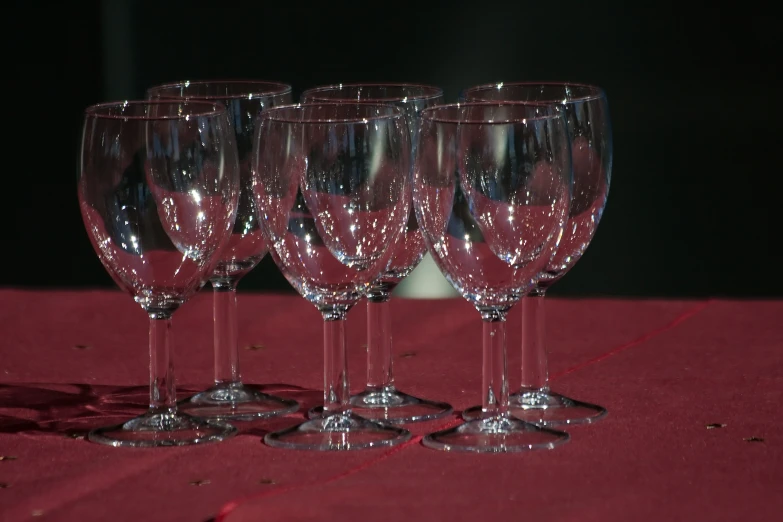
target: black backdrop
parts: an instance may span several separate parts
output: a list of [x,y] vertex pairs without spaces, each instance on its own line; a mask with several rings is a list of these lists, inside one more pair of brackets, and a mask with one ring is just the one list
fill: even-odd
[[[780,82],[772,83],[780,67],[780,21],[765,10],[687,7],[687,3],[644,5],[619,1],[411,2],[297,2],[233,1],[88,0],[47,8],[19,2],[6,10],[6,73],[3,222],[11,233],[5,236],[1,286],[113,286],[90,247],[78,210],[75,181],[83,108],[90,103],[143,96],[145,87],[164,81],[221,77],[268,79],[291,82],[297,95],[303,88],[324,83],[359,81],[410,81],[441,85],[452,102],[462,87],[499,80],[566,80],[599,84],[607,90],[612,115],[615,147],[613,179],[607,208],[595,239],[582,260],[551,292],[560,295],[723,296],[783,296],[779,247],[783,234],[778,215],[783,208],[780,160]],[[241,284],[244,289],[282,289],[288,286],[268,258]]]

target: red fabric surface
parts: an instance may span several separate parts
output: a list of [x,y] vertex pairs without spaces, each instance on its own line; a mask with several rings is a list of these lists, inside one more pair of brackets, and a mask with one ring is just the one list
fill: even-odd
[[[40,292],[0,290],[0,456],[16,458],[0,460],[0,521],[42,520],[117,521],[243,521],[402,520],[472,520],[643,521],[650,520],[737,521],[777,520],[783,508],[782,398],[783,388],[783,302],[571,300],[550,299],[547,324],[553,387],[559,392],[608,407],[609,416],[595,425],[569,428],[572,440],[556,450],[510,455],[450,454],[422,448],[418,438],[398,448],[340,453],[295,452],[268,448],[259,439],[265,432],[300,422],[304,410],[320,401],[322,380],[321,322],[316,310],[297,296],[240,294],[240,343],[257,347],[241,352],[244,378],[302,402],[302,411],[285,418],[239,425],[243,434],[222,443],[186,448],[120,449],[91,444],[77,437],[92,427],[114,423],[143,411],[147,390],[146,318],[131,299],[117,292]],[[479,402],[481,330],[477,314],[464,300],[394,300],[396,382],[405,391],[451,402],[458,411]],[[175,315],[173,337],[181,396],[211,382],[211,299],[204,291]],[[350,312],[348,326],[352,387],[360,390],[363,380],[364,306]],[[508,322],[512,386],[518,382],[519,308]],[[453,418],[409,427],[417,436],[457,420]],[[706,429],[712,423],[725,424],[724,428]]]

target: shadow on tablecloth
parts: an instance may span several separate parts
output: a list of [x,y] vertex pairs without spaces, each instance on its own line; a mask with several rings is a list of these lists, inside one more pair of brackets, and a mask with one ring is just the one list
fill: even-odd
[[[63,383],[19,383],[15,384],[0,384],[0,433],[51,434],[80,438],[94,428],[118,423],[143,413],[147,405],[149,390],[148,386],[121,386]],[[292,417],[301,418],[308,409],[319,404],[322,399],[322,392],[287,384],[269,384],[257,387],[265,392],[296,400],[300,403],[299,411],[286,417],[236,424],[242,435],[263,436],[266,432],[284,428],[292,423]],[[183,398],[204,389],[197,386],[178,386],[179,396]]]

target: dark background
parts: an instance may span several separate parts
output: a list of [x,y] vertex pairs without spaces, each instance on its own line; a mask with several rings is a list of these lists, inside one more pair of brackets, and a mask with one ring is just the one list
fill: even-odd
[[[780,68],[780,20],[765,9],[687,7],[687,3],[643,5],[634,3],[567,0],[488,2],[316,2],[215,2],[143,0],[87,0],[53,8],[30,2],[16,4],[5,10],[5,159],[3,211],[6,228],[1,286],[60,287],[113,286],[90,246],[78,210],[75,181],[83,108],[95,102],[142,97],[147,86],[166,81],[226,77],[287,81],[297,94],[307,87],[326,83],[360,81],[409,81],[441,85],[452,102],[462,88],[479,83],[521,80],[564,80],[599,84],[607,90],[613,122],[615,154],[609,203],[595,239],[582,260],[551,292],[560,295],[725,296],[783,296],[779,246],[783,233],[781,226],[781,82],[772,83]],[[243,289],[280,289],[289,287],[268,258],[242,282]]]

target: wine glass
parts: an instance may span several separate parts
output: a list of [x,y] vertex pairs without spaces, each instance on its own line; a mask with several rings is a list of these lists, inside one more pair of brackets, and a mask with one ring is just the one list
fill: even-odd
[[151,99],[184,99],[218,101],[226,106],[235,136],[239,159],[240,194],[236,221],[229,240],[209,278],[213,289],[213,318],[214,386],[187,399],[180,404],[181,409],[201,418],[233,420],[249,420],[286,414],[296,411],[299,407],[297,402],[267,394],[242,383],[239,358],[236,291],[239,281],[256,266],[266,253],[267,247],[258,223],[258,212],[252,193],[251,161],[256,117],[260,111],[291,102],[291,86],[274,82],[237,80],[216,80],[212,81],[192,81],[160,85],[149,89],[146,96]]
[[312,104],[274,108],[260,114],[254,156],[254,191],[261,215],[262,226],[269,242],[271,255],[291,285],[321,312],[324,323],[324,415],[283,431],[267,434],[264,440],[269,446],[295,449],[344,450],[393,445],[409,439],[411,433],[401,428],[382,425],[354,414],[350,403],[344,327],[346,315],[385,268],[403,231],[410,209],[410,145],[404,114],[393,106],[354,102],[350,103]]
[[482,452],[507,452],[551,448],[568,440],[568,435],[514,418],[509,414],[505,330],[507,312],[531,286],[548,261],[548,253],[561,236],[570,204],[571,160],[567,127],[563,113],[557,107],[507,103],[468,103],[433,107],[423,111],[418,155],[414,171],[414,204],[426,244],[440,270],[457,291],[479,311],[483,324],[483,356],[482,405],[480,417],[453,428],[426,435],[422,443],[436,449]]
[[[365,390],[351,397],[350,401],[355,412],[364,417],[395,424],[432,420],[449,414],[453,409],[448,403],[427,400],[404,393],[395,387],[393,372],[392,333],[389,301],[396,286],[415,269],[423,257],[426,249],[412,206],[410,215],[402,238],[384,271],[369,287],[366,293],[367,301],[367,380]],[[389,104],[396,106],[403,112],[409,129],[411,146],[411,162],[415,161],[421,110],[443,102],[442,89],[433,86],[389,83],[385,84],[344,84],[312,88],[305,91],[301,97],[302,103],[340,101],[344,102],[359,101]],[[311,418],[321,415],[321,407],[309,411]]]
[[[612,139],[610,119],[606,95],[601,88],[588,85],[564,83],[500,83],[467,89],[462,95],[466,101],[519,101],[548,104],[556,103],[564,109],[569,128],[573,166],[573,197],[564,234],[549,264],[539,276],[536,286],[530,290],[522,302],[523,316],[522,381],[520,390],[509,398],[512,414],[524,420],[550,426],[591,423],[603,417],[607,413],[603,407],[569,398],[550,390],[546,348],[544,336],[544,297],[548,288],[566,274],[581,257],[595,234],[607,201],[612,169]],[[464,418],[475,418],[479,412],[479,406],[463,411]]]
[[86,110],[78,185],[78,195],[83,221],[97,255],[118,286],[130,294],[149,316],[150,386],[150,405],[147,413],[120,425],[98,429],[89,433],[88,440],[109,445],[143,447],[181,445],[218,441],[235,434],[236,429],[228,424],[201,419],[178,411],[169,335],[172,314],[200,289],[225,245],[235,221],[239,190],[237,150],[225,107],[220,103],[197,101],[126,101],[92,106]]

